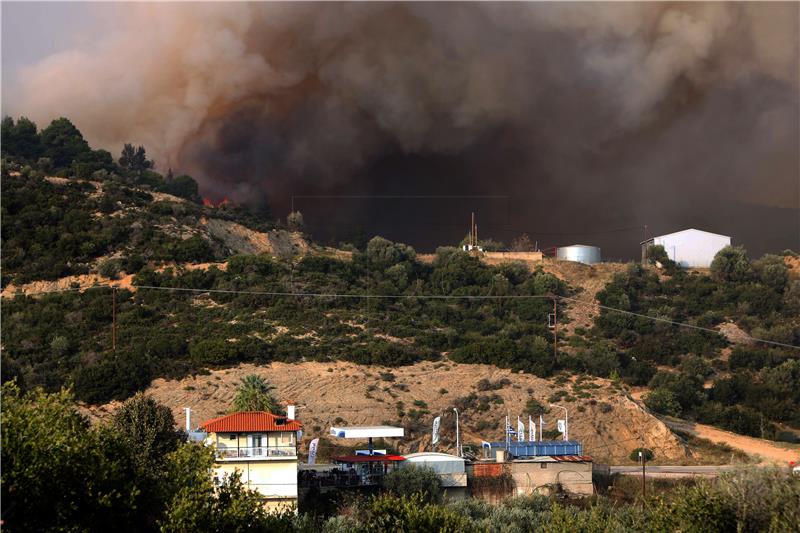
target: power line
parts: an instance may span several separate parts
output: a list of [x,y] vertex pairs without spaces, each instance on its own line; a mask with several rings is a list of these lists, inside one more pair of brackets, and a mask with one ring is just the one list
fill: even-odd
[[294,210],[295,199],[495,199],[508,200],[510,196],[504,195],[292,195],[290,199],[292,213]]
[[[541,231],[527,228],[515,227],[503,224],[494,224],[482,223],[481,226],[484,229],[490,228],[516,232],[521,234],[559,236],[583,236],[607,234],[641,230],[642,226],[634,226],[604,230],[586,231],[564,232]],[[339,222],[328,220],[320,223],[309,222],[305,222],[305,226],[312,229],[319,229],[328,228],[332,226],[349,227],[356,229],[360,227],[357,223],[346,221]],[[420,222],[418,223],[413,221],[409,222],[404,221],[402,225],[404,227],[446,228],[462,228],[463,224],[456,224],[444,223],[440,224]]]
[[[240,290],[232,289],[215,289],[180,287],[171,287],[140,285],[132,285],[131,289],[157,290],[181,292],[220,294],[238,294],[256,296],[291,297],[304,298],[377,299],[395,300],[406,299],[451,300],[488,300],[492,301],[505,300],[558,299],[581,305],[591,306],[610,311],[682,327],[718,334],[721,333],[714,329],[643,314],[607,306],[594,302],[566,296],[552,295],[445,295],[425,294],[415,295],[411,294],[387,295],[364,293],[332,293]],[[120,288],[116,285],[96,285],[85,289],[75,288],[30,292],[25,295],[35,295],[97,289],[108,288]],[[745,340],[755,342],[800,350],[800,346],[752,337],[748,335]]]
[[293,195],[292,198],[297,199],[447,199],[451,198],[456,199],[508,199],[509,195]]
[[[643,314],[602,305],[601,304],[564,296],[559,296],[560,299],[571,301],[585,305],[590,305],[595,306],[601,309],[643,318],[655,321],[698,330],[719,334],[721,333],[714,329],[675,321],[668,319]],[[747,340],[757,342],[796,349],[800,349],[800,346],[762,339],[757,338],[746,335]]]

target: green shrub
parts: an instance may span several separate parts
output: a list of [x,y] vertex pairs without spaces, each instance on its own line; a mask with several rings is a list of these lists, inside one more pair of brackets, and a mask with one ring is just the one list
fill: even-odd
[[525,408],[525,412],[533,416],[537,416],[549,412],[549,409],[535,398],[531,397],[526,401]]
[[670,389],[659,387],[646,394],[643,399],[646,406],[653,411],[657,413],[673,416],[679,416],[682,412],[681,406],[676,399],[674,394]]
[[423,502],[434,503],[441,501],[441,489],[439,477],[434,470],[428,467],[421,467],[408,465],[401,468],[395,469],[384,477],[383,487],[389,493],[398,496],[406,496],[419,495]]
[[[641,462],[643,456],[645,461],[649,462],[653,460],[655,456],[652,450],[645,448],[635,448],[629,456],[630,461]],[[641,452],[642,456],[639,456]]]

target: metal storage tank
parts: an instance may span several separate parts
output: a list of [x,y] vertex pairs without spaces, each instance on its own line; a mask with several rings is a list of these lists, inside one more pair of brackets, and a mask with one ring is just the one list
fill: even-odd
[[601,250],[599,247],[576,244],[559,248],[557,250],[557,259],[578,262],[586,264],[595,264],[601,262]]

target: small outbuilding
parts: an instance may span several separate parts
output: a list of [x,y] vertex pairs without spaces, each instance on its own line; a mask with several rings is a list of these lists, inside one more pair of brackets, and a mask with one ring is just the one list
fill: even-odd
[[723,248],[731,245],[731,237],[695,229],[687,229],[681,231],[651,238],[641,242],[642,263],[646,264],[648,260],[647,249],[652,245],[662,245],[669,258],[683,268],[709,268],[716,254]]
[[543,493],[548,493],[560,489],[572,494],[591,495],[595,492],[592,479],[593,467],[592,457],[579,455],[568,455],[566,456],[544,456],[521,460],[514,460],[509,465],[516,495]]

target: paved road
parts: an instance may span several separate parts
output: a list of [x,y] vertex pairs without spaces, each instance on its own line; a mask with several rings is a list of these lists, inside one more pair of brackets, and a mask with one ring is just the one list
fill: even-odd
[[[741,466],[731,465],[705,466],[682,466],[678,465],[662,466],[648,466],[646,468],[646,476],[670,477],[703,475],[704,476],[715,476],[722,472],[742,468]],[[641,466],[610,466],[610,473],[616,473],[628,475],[641,475],[642,470]]]

